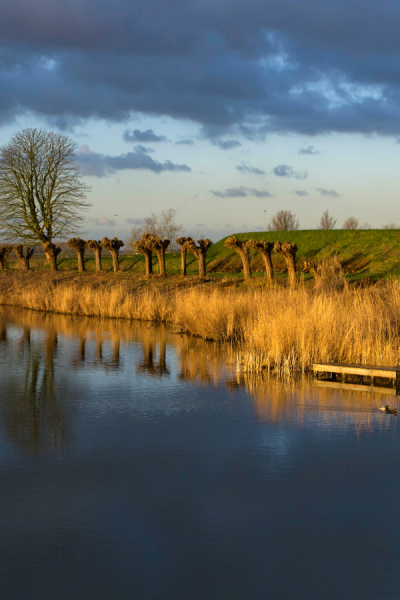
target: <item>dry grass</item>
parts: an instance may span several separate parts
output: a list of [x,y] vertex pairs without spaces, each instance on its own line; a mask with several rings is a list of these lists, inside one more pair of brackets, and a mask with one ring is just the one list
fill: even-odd
[[367,288],[316,288],[312,290],[301,287],[292,291],[282,287],[230,289],[199,287],[184,289],[167,289],[160,287],[135,287],[123,281],[106,282],[101,280],[88,281],[84,279],[43,277],[32,274],[22,277],[0,277],[0,303],[43,311],[72,315],[124,319],[136,319],[168,323],[202,338],[233,342],[234,356],[240,350],[239,360],[249,370],[258,370],[265,367],[288,373],[307,371],[314,361],[335,361],[365,364],[395,365],[400,363],[400,285],[395,281]]

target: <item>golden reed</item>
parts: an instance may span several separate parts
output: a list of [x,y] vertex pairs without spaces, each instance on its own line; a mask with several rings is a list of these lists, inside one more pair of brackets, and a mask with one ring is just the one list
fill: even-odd
[[267,368],[286,373],[306,372],[315,361],[335,361],[365,364],[396,365],[400,363],[400,283],[394,281],[366,288],[308,289],[301,286],[292,290],[282,287],[234,289],[216,287],[206,288],[200,286],[189,289],[167,289],[159,286],[136,288],[124,281],[115,281],[111,284],[68,278],[37,277],[33,275],[26,277],[6,277],[0,279],[0,304],[17,306],[36,310],[70,315],[164,322],[202,338],[231,342],[232,353],[248,371]]

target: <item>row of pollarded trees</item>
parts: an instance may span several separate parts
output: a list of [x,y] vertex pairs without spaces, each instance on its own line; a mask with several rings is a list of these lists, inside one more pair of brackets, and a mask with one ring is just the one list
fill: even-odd
[[[76,252],[78,259],[78,271],[82,272],[85,271],[84,255],[86,248],[90,248],[95,253],[96,268],[96,272],[101,271],[102,267],[101,259],[103,249],[108,250],[112,256],[113,262],[114,273],[118,272],[119,268],[119,249],[124,246],[124,242],[116,238],[110,239],[105,237],[101,240],[85,240],[78,238],[69,238],[68,243]],[[3,271],[6,267],[6,259],[13,250],[24,270],[30,270],[30,260],[34,252],[34,247],[27,247],[24,255],[24,246],[21,244],[15,246],[7,245],[0,247],[0,267]],[[52,243],[43,243],[43,249],[53,271],[58,270],[57,262],[57,258],[62,248]]]
[[120,248],[124,246],[124,242],[116,237],[112,239],[105,237],[101,240],[84,240],[78,237],[76,238],[70,238],[67,243],[76,251],[78,260],[78,271],[82,272],[85,271],[84,256],[86,248],[90,248],[94,253],[95,256],[96,272],[102,271],[102,250],[105,249],[109,251],[112,257],[114,274],[119,271],[119,254]]
[[[159,275],[166,275],[165,257],[165,253],[170,243],[170,239],[163,239],[151,233],[144,233],[140,239],[134,242],[134,246],[138,252],[144,254],[145,258],[146,277],[149,277],[152,272],[152,256],[154,252],[157,256],[159,267]],[[207,250],[212,246],[212,241],[208,238],[198,240],[197,244],[191,237],[181,237],[176,240],[181,249],[181,275],[186,277],[186,263],[187,253],[191,253],[197,258],[200,278],[205,278],[206,274],[206,256]]]
[[234,235],[226,239],[225,246],[234,250],[241,258],[243,266],[244,279],[249,279],[252,274],[250,260],[250,250],[254,250],[260,253],[263,258],[267,278],[272,281],[274,277],[273,265],[271,255],[273,250],[278,253],[284,256],[287,266],[290,285],[295,286],[297,282],[297,274],[296,261],[297,245],[287,242],[282,243],[278,240],[275,244],[264,240],[259,241],[254,239],[246,240],[239,239]]

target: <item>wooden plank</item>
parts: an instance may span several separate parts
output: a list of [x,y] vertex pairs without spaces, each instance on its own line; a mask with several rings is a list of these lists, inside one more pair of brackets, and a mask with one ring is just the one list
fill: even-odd
[[374,377],[380,377],[396,379],[400,376],[400,367],[386,367],[366,365],[353,365],[337,363],[315,363],[313,366],[313,370],[317,372],[339,373],[344,374],[350,374]]
[[319,380],[314,380],[314,385],[325,388],[338,389],[346,391],[354,391],[361,392],[385,394],[393,396],[399,396],[399,390],[395,388],[372,386],[368,385],[356,384],[348,384],[344,383],[327,381]]

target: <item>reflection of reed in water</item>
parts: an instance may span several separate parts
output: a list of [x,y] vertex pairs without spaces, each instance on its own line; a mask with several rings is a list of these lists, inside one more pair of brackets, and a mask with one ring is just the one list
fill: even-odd
[[354,427],[358,430],[371,430],[377,426],[383,429],[387,428],[396,421],[388,419],[383,419],[377,408],[380,404],[395,406],[399,406],[399,398],[391,395],[384,395],[361,391],[343,390],[316,387],[310,377],[304,377],[296,380],[289,378],[277,378],[264,373],[258,374],[236,373],[236,377],[233,377],[226,382],[227,388],[233,391],[243,388],[253,399],[255,410],[260,420],[278,424],[285,423],[297,426],[309,425],[310,421],[325,428],[334,427],[342,429],[349,426]]
[[[34,347],[25,362],[23,376],[18,372],[12,370],[9,378],[5,372],[3,376],[3,392],[0,404],[0,418],[4,429],[7,436],[15,441],[22,450],[33,452],[39,452],[49,448],[56,449],[67,447],[69,427],[67,412],[62,399],[56,395],[54,387],[54,361],[58,340],[56,331],[49,329],[44,343]],[[24,328],[22,337],[22,341],[30,340],[30,331]],[[7,350],[8,360],[13,361],[13,348],[9,346]],[[20,342],[16,349],[21,347]]]

